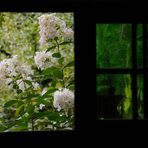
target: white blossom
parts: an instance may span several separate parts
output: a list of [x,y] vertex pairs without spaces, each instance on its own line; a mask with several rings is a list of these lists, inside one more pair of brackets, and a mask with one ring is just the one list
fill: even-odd
[[24,80],[28,80],[31,81],[32,84],[35,90],[36,89],[40,86],[39,85],[38,83],[33,81],[31,77],[34,73],[31,67],[27,62],[25,63],[21,62],[18,55],[14,55],[13,57],[8,59],[4,59],[4,60],[0,62],[0,79],[1,89],[6,87],[6,85],[8,89],[12,89],[14,84],[10,83],[13,82],[14,77],[19,77],[21,78],[17,80],[16,83],[22,91],[24,91],[30,86],[24,82]]
[[52,53],[50,51],[48,52],[43,51],[39,52],[36,52],[36,54],[34,58],[35,62],[36,66],[37,64],[38,69],[44,70],[43,69],[52,67],[54,64],[55,66],[55,64],[57,61],[58,60],[54,57],[52,57]]
[[52,14],[45,14],[39,17],[40,31],[40,43],[41,45],[45,43],[47,40],[48,39],[54,39],[54,38],[59,36],[58,32],[57,31],[57,20],[58,18]]
[[63,28],[63,35],[65,40],[69,40],[74,38],[74,33],[72,29],[71,28],[67,29],[69,28],[65,28],[64,30]]
[[39,83],[35,82],[32,82],[32,84],[35,90],[39,88]]
[[19,68],[18,67],[19,73],[21,73],[23,78],[25,78],[29,76],[29,75],[33,75],[34,74],[32,69],[31,66],[26,63],[22,64]]
[[65,109],[63,110],[68,111],[68,109],[70,109],[74,107],[74,93],[68,89],[64,88],[65,89],[54,92],[54,102],[53,103],[54,107],[58,109],[59,112],[61,109]]
[[33,75],[33,69],[32,71],[31,66],[26,63],[22,63],[19,61],[19,57],[16,55],[12,56],[14,57],[8,59],[4,59],[4,60],[0,62],[0,76],[3,77],[9,77],[16,76],[20,74],[23,76],[21,77],[27,77],[29,75]]
[[19,87],[19,89],[23,91],[24,92],[28,87],[29,89],[29,85],[25,83],[22,79],[18,80],[16,82]]
[[8,85],[13,81],[12,78],[7,78],[6,81],[7,86]]
[[41,97],[42,96],[47,92],[48,88],[46,87],[44,88],[43,89],[41,93]]
[[42,15],[39,17],[40,33],[40,45],[42,45],[49,39],[55,39],[57,36],[57,38],[62,37],[64,37],[65,40],[72,39],[73,39],[73,30],[71,28],[67,28],[66,24],[64,20],[62,20],[56,16],[55,15],[54,13],[50,14],[46,14]]
[[44,104],[40,104],[39,107],[40,111],[41,110],[46,106]]
[[23,115],[26,117],[30,116],[29,115],[27,112]]

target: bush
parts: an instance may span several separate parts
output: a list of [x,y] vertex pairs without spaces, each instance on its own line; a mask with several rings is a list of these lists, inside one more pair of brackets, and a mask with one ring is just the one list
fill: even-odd
[[52,130],[66,130],[74,128],[74,50],[73,14],[71,13],[44,13],[46,14],[38,13],[4,13],[0,13],[1,26],[0,35],[1,45],[0,52],[1,50],[0,63],[0,127],[0,132],[17,131]]

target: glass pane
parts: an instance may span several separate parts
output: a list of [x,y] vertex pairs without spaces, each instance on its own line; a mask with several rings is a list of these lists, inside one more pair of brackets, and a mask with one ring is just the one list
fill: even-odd
[[143,33],[142,24],[138,24],[137,27],[137,38],[136,36],[137,40],[137,66],[138,68],[142,68],[143,66]]
[[132,100],[131,81],[131,76],[128,74],[98,74],[97,77],[97,111],[98,119],[126,119],[132,118]]
[[143,104],[144,106],[143,101],[143,75],[139,74],[137,77],[137,94],[138,108],[138,118],[142,119],[143,117],[144,119],[144,109]]
[[97,57],[96,62],[97,60],[97,68],[130,68],[131,66],[131,25],[129,24],[96,24],[96,41]]

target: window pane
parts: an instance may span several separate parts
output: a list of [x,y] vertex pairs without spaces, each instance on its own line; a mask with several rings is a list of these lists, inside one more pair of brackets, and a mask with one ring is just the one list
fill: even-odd
[[143,33],[142,24],[138,24],[137,27],[137,38],[136,36],[137,40],[137,64],[138,68],[142,68],[143,66],[143,45],[142,47],[143,43]]
[[98,119],[111,119],[132,118],[132,101],[131,82],[131,76],[128,74],[98,74],[97,77],[97,113]]
[[142,119],[143,117],[144,119],[144,111],[143,104],[144,106],[143,101],[143,75],[141,74],[139,74],[137,78],[137,93],[138,107],[138,118]]
[[130,24],[97,24],[96,27],[96,41],[97,57],[96,62],[97,60],[97,67],[100,68],[127,68],[131,67],[131,26]]

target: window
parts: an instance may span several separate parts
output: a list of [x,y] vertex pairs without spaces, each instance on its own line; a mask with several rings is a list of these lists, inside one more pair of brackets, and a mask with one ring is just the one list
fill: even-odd
[[97,95],[97,120],[112,119],[143,119],[147,118],[147,107],[148,103],[147,98],[147,62],[147,24],[137,23],[104,23],[106,24],[101,23],[97,23],[96,26],[96,81],[97,79],[96,85],[97,85],[96,89]]

